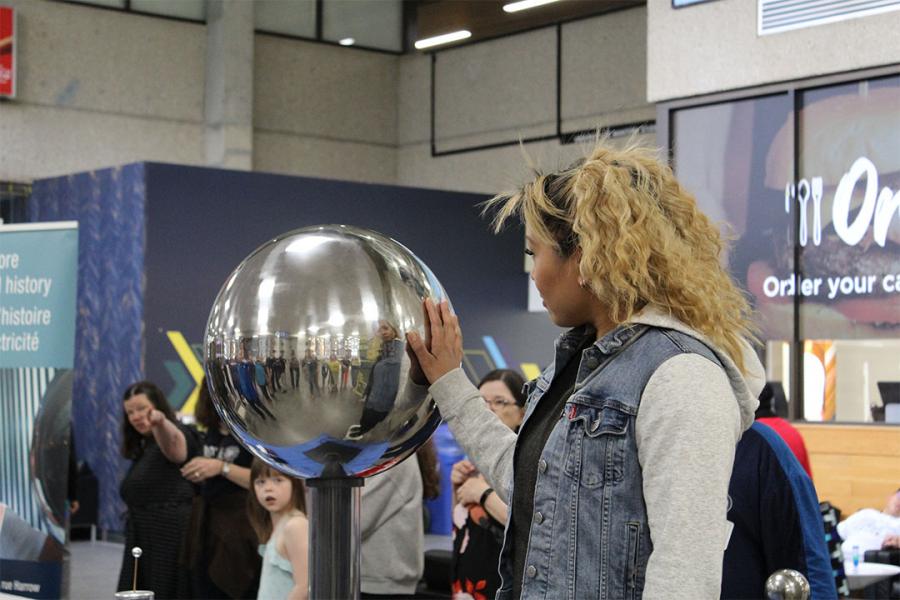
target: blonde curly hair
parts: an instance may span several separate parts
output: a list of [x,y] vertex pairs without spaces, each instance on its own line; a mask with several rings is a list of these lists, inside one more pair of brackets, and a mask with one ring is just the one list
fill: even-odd
[[624,149],[615,149],[602,139],[586,158],[563,171],[539,176],[515,192],[497,195],[486,204],[485,212],[495,212],[492,223],[496,232],[513,216],[519,216],[535,237],[555,248],[564,259],[580,248],[579,274],[586,285],[607,309],[610,320],[617,325],[630,321],[633,315],[647,305],[655,306],[704,335],[709,341],[726,352],[743,372],[743,340],[755,340],[751,309],[746,296],[719,262],[725,243],[717,227],[698,208],[694,197],[679,184],[670,168],[657,159],[654,151],[631,143]]

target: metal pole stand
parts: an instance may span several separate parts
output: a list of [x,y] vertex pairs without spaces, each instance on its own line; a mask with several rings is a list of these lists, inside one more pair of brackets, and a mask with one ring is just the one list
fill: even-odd
[[309,570],[310,600],[358,600],[360,595],[360,493],[365,481],[361,478],[318,478],[306,480],[306,484],[310,489]]

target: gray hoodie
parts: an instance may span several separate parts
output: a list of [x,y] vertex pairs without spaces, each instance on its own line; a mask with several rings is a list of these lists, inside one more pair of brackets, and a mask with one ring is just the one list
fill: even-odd
[[417,460],[414,455],[386,471],[367,479],[361,493],[361,589],[364,593],[409,595],[414,593],[424,570],[423,484]]
[[[713,349],[726,371],[699,355],[681,354],[660,365],[645,387],[636,421],[635,433],[644,486],[644,496],[654,549],[647,566],[643,598],[713,598],[719,595],[723,555],[732,529],[726,519],[728,486],[734,458],[735,447],[743,431],[751,426],[766,375],[753,349],[746,343],[743,357],[746,373],[742,373],[726,353],[717,349],[700,334],[670,316],[648,306],[631,321],[676,330],[703,341]],[[485,405],[478,391],[459,368],[437,380],[429,389],[459,443],[505,501],[508,497],[516,437]],[[695,443],[702,436],[704,445]],[[678,401],[689,396],[690,402]]]

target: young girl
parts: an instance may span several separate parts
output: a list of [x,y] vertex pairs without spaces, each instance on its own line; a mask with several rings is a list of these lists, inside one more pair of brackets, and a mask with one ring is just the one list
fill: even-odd
[[261,542],[260,552],[264,558],[257,600],[305,600],[308,596],[308,523],[305,513],[305,487],[302,481],[283,474],[254,458],[250,476],[253,493],[248,496],[248,513],[250,521]]

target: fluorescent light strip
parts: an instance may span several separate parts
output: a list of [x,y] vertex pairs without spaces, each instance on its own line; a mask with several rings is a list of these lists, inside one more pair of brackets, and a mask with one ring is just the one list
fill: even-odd
[[521,11],[556,2],[560,0],[522,0],[520,1],[514,2],[507,4],[502,7],[505,12],[512,13]]
[[419,40],[415,42],[415,48],[420,50],[469,38],[472,35],[470,31],[466,30],[457,31]]

